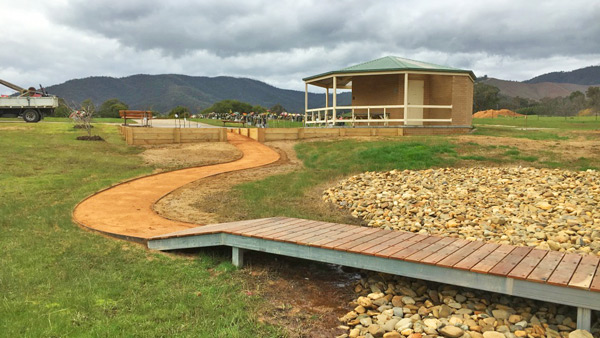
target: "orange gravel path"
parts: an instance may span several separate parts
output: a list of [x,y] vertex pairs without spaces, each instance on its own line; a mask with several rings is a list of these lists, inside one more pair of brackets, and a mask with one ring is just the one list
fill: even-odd
[[223,173],[263,166],[275,162],[279,159],[279,154],[270,148],[244,136],[228,133],[228,141],[242,151],[243,155],[241,159],[227,163],[185,169],[148,176],[123,183],[97,193],[89,197],[76,206],[73,215],[73,220],[82,226],[111,235],[136,240],[145,240],[151,237],[190,228],[197,227],[197,224],[175,221],[164,218],[155,213],[152,207],[157,201],[174,190],[199,179]]

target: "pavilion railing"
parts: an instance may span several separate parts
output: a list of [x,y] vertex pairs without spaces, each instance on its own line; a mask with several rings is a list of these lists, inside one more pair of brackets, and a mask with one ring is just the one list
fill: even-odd
[[[416,122],[443,122],[452,123],[452,118],[440,119],[423,118],[419,119],[409,118],[404,113],[404,118],[396,119],[390,118],[389,109],[420,108],[447,109],[452,109],[452,105],[409,105],[405,107],[404,105],[375,105],[373,106],[347,106],[327,107],[309,109],[305,111],[305,117],[304,121],[306,126],[334,126],[338,123],[350,124],[352,127],[356,124],[364,125],[366,123],[369,127],[371,123],[377,123],[378,125],[389,126],[389,123],[402,123],[405,125]],[[338,111],[351,111],[351,118],[345,118],[341,119],[336,116]],[[366,110],[366,114],[363,112],[359,113],[355,110]]]

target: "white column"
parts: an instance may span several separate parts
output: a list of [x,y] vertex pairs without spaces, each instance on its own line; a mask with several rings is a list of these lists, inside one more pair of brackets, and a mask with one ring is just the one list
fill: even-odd
[[336,118],[337,100],[337,78],[335,75],[333,78],[333,122],[335,126]]
[[329,89],[327,86],[326,91],[326,99],[325,106],[326,108],[329,107]]
[[577,329],[588,330],[586,331],[591,331],[591,309],[584,308],[578,307],[577,310]]
[[243,260],[244,252],[245,250],[240,248],[234,247],[232,247],[232,261],[233,265],[239,268],[243,267]]
[[304,126],[306,126],[307,117],[308,103],[308,83],[305,82],[305,105],[304,122]]
[[408,107],[408,73],[405,73],[404,82],[404,125],[407,125]]

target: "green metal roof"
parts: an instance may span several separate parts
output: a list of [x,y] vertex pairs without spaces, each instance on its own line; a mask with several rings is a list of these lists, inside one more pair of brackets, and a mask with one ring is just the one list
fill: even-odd
[[388,56],[366,62],[338,70],[324,73],[304,78],[303,81],[306,81],[329,75],[345,73],[344,74],[352,73],[375,72],[406,71],[404,70],[415,71],[440,72],[461,73],[469,74],[475,80],[475,74],[470,70],[466,70],[440,65],[419,61],[393,56]]

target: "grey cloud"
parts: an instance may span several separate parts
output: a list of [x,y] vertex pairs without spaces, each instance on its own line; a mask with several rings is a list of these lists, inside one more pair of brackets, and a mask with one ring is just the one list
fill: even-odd
[[[576,0],[535,2],[513,1],[372,1],[313,1],[309,0],[251,1],[182,1],[135,0],[121,1],[67,0],[60,2],[45,2],[26,11],[16,4],[0,13],[0,20],[7,23],[0,28],[4,48],[0,49],[0,78],[25,85],[32,81],[49,85],[75,78],[98,75],[123,76],[139,73],[157,74],[168,73],[209,76],[226,75],[255,78],[283,88],[304,89],[301,78],[354,64],[386,55],[395,55],[472,70],[477,74],[521,81],[552,70],[569,70],[598,63],[600,59],[600,26],[596,22],[600,14],[600,3]],[[36,20],[22,20],[35,14]]]
[[544,3],[526,2],[517,7],[515,3],[498,2],[491,6],[488,2],[474,2],[468,5],[443,1],[422,3],[414,1],[381,1],[372,3],[361,1],[205,1],[168,4],[156,1],[137,1],[108,5],[104,2],[97,4],[81,1],[72,2],[60,11],[56,21],[105,36],[141,50],[156,49],[167,55],[178,55],[196,50],[205,50],[221,57],[266,51],[289,51],[296,48],[323,47],[331,50],[344,43],[368,41],[374,43],[376,48],[392,47],[406,49],[424,48],[446,52],[485,52],[491,54],[510,54],[518,56],[573,55],[597,52],[600,48],[600,26],[596,23],[600,14],[600,4],[575,1],[567,7],[564,2],[550,1]]

